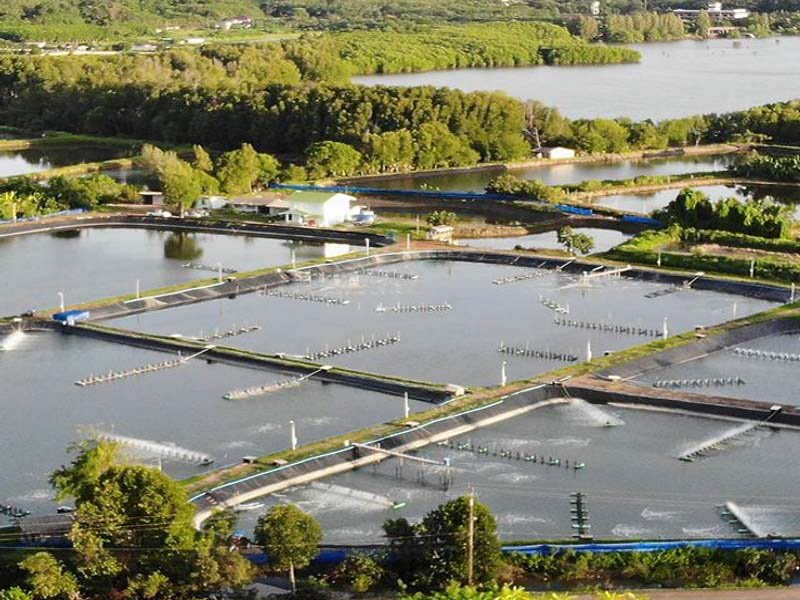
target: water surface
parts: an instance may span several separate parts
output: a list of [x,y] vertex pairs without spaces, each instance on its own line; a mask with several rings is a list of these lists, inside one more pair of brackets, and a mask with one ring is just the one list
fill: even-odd
[[631,45],[643,55],[639,64],[481,69],[470,69],[408,74],[355,77],[354,81],[361,84],[414,86],[427,85],[452,87],[467,91],[498,90],[523,100],[534,99],[554,107],[570,118],[625,117],[656,120],[708,113],[722,113],[800,97],[800,62],[796,60],[800,47],[800,40],[796,37],[734,40],[722,39],[697,41],[693,40]]
[[142,291],[182,282],[215,277],[217,273],[184,268],[186,263],[198,263],[214,267],[220,262],[225,267],[243,271],[290,263],[293,249],[298,260],[347,252],[350,246],[337,244],[314,245],[284,240],[252,237],[241,235],[222,235],[125,228],[88,228],[4,238],[0,238],[0,271],[8,283],[0,291],[0,315],[6,315],[34,308],[41,309],[58,305],[57,292],[63,291],[67,305],[118,295],[135,293],[137,279]]
[[83,163],[104,161],[131,155],[131,150],[112,146],[80,146],[76,147],[37,148],[15,151],[0,151],[0,177],[5,177],[30,174],[55,168],[69,166]]

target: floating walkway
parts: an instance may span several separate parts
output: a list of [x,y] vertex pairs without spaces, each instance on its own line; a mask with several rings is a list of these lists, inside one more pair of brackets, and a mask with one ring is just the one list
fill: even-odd
[[690,387],[716,387],[745,385],[746,381],[736,376],[721,378],[704,378],[680,380],[657,380],[651,385],[655,388],[659,388],[678,389]]
[[183,448],[174,444],[135,438],[97,430],[92,430],[91,435],[95,440],[114,443],[127,447],[156,455],[160,457],[204,466],[214,463],[214,458],[208,454]]
[[208,336],[203,336],[202,331],[200,337],[192,338],[201,342],[210,342],[239,336],[261,330],[261,326],[253,325],[254,326],[234,327],[231,329],[221,332],[217,331],[213,334]]
[[663,331],[658,329],[648,328],[625,324],[575,320],[556,317],[554,323],[560,326],[592,330],[625,335],[631,335],[656,338],[663,336]]
[[793,362],[800,362],[800,354],[776,352],[737,347],[731,351],[736,355],[751,358],[766,360]]
[[199,263],[186,263],[181,265],[184,268],[201,271],[209,271],[219,273],[230,274],[234,274],[238,272],[236,269],[231,268],[217,265],[217,266],[201,264]]
[[392,271],[369,269],[364,269],[356,271],[357,274],[371,277],[388,279],[409,280],[415,280],[420,279],[418,275],[414,274]]
[[569,305],[564,306],[560,304],[556,301],[549,299],[540,295],[539,300],[540,304],[553,311],[560,314],[569,314],[570,310]]
[[527,345],[523,347],[506,346],[503,341],[497,349],[498,352],[510,355],[515,356],[547,360],[553,360],[567,362],[576,362],[580,359],[575,355],[568,353],[557,352],[545,350],[530,349]]
[[305,375],[274,383],[234,390],[223,395],[223,399],[228,400],[237,400],[251,398],[286,389],[299,386],[313,376],[331,369],[329,366],[324,366],[314,371]]
[[350,300],[334,297],[322,295],[307,294],[266,289],[261,292],[264,296],[276,297],[297,300],[321,303],[331,305],[345,305],[350,304]]
[[316,361],[342,355],[380,348],[400,342],[400,333],[396,335],[390,335],[380,338],[373,336],[371,340],[366,340],[363,336],[360,342],[353,344],[348,340],[346,345],[335,348],[326,348],[325,350],[317,352],[311,352],[307,350],[303,358],[307,360]]
[[445,312],[450,311],[454,308],[449,303],[439,304],[424,304],[410,305],[397,303],[399,304],[385,308],[381,303],[376,307],[375,312],[385,312],[408,313],[421,312],[419,313],[430,312]]
[[571,463],[569,459],[562,459],[557,457],[531,454],[517,450],[477,445],[473,445],[471,441],[463,442],[457,442],[451,439],[437,443],[439,446],[459,451],[472,453],[478,456],[495,457],[535,464],[557,467],[563,467],[566,469],[581,470],[586,467],[585,463],[573,460]]
[[[540,278],[544,277],[551,273],[548,271],[535,271],[516,275],[508,276],[496,279],[491,282],[495,285],[504,285],[517,282]],[[533,268],[542,269],[548,264],[543,262]]]
[[179,351],[176,359],[147,364],[143,366],[121,371],[110,371],[106,374],[100,375],[94,375],[75,381],[75,385],[83,387],[114,382],[131,377],[164,370],[178,367],[185,364],[190,360],[205,353],[214,347],[209,347],[187,357],[182,357]]
[[625,273],[633,270],[631,266],[627,264],[627,266],[614,269],[602,269],[598,268],[589,273],[582,273],[580,277],[581,282],[584,283],[594,279],[622,277],[620,276]]

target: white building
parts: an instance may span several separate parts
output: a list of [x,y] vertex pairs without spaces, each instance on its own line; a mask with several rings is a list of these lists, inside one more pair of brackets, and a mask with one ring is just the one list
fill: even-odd
[[142,190],[139,193],[140,198],[143,205],[154,206],[164,206],[165,202],[165,198],[163,192],[157,191]]
[[540,158],[553,159],[569,159],[575,157],[575,150],[564,147],[540,147],[535,151],[535,155]]
[[[740,20],[747,19],[750,15],[749,10],[744,8],[723,9],[722,2],[709,2],[705,11],[712,19],[729,20]],[[686,20],[694,19],[702,11],[697,9],[674,9],[673,13]]]
[[351,213],[351,203],[355,201],[354,197],[341,193],[306,191],[298,191],[288,197],[288,211],[286,215],[286,222],[304,225],[313,225],[326,227],[340,224],[349,220]]

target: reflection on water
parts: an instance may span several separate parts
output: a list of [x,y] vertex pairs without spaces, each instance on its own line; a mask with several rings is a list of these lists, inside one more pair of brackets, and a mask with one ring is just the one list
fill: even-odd
[[44,308],[57,305],[57,292],[62,291],[70,304],[133,292],[138,279],[142,291],[201,278],[195,270],[183,268],[182,264],[203,257],[208,264],[222,263],[226,267],[241,271],[290,264],[294,247],[298,261],[314,258],[334,256],[350,251],[350,247],[337,244],[289,243],[285,240],[238,235],[222,235],[119,228],[87,228],[50,235],[38,234],[0,239],[0,272],[13,284],[0,291],[0,315],[8,315],[32,308]]
[[174,232],[169,235],[164,243],[164,257],[168,259],[184,260],[194,260],[200,258],[203,254],[203,250],[196,236],[196,235],[183,232]]
[[[564,249],[563,244],[559,243],[557,231],[551,231],[521,236],[494,238],[465,239],[459,241],[459,245],[463,245],[481,248],[506,249],[514,249],[518,247],[525,249]],[[589,235],[594,241],[593,253],[604,252],[630,239],[633,235],[614,230],[594,228],[574,228],[574,232]]]
[[76,239],[81,237],[81,229],[68,229],[64,230],[50,232],[49,236],[50,235],[55,238],[62,239]]
[[78,147],[36,148],[17,151],[8,151],[0,152],[0,177],[29,174],[54,168],[73,165],[81,163],[98,162],[132,155],[130,149],[110,146],[101,146],[97,147],[85,146]]

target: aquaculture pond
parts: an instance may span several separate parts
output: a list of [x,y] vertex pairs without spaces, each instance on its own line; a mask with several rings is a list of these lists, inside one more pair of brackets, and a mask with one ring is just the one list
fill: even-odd
[[[708,355],[702,358],[641,375],[635,379],[647,385],[658,383],[668,389],[680,389],[692,392],[794,405],[800,405],[800,399],[797,393],[797,383],[800,379],[800,333],[760,338],[733,348]],[[721,384],[714,383],[722,380]]]
[[[742,533],[722,519],[716,506],[731,501],[739,505],[751,524],[769,532],[791,535],[800,533],[800,516],[795,509],[800,480],[786,475],[794,471],[794,457],[800,449],[800,434],[792,431],[770,432],[694,464],[677,460],[685,448],[727,432],[738,423],[676,414],[591,406],[578,399],[563,405],[542,408],[517,418],[454,439],[452,447],[433,446],[420,450],[417,455],[436,460],[450,459],[450,470],[396,459],[262,499],[267,505],[294,502],[321,521],[327,543],[379,543],[385,519],[404,517],[415,521],[444,501],[466,494],[472,486],[481,502],[488,504],[497,517],[500,536],[506,541],[568,538],[575,532],[570,519],[570,493],[586,493],[592,535],[604,539],[737,537]],[[240,528],[248,531],[255,523],[256,513],[245,513],[240,520]],[[467,445],[488,448],[486,455],[457,448]],[[452,487],[444,491],[441,484],[449,480]],[[524,459],[536,455],[536,463]],[[574,470],[575,461],[584,468]],[[551,459],[561,464],[550,466]]]
[[[512,249],[519,247],[527,249],[537,248],[546,249],[564,249],[563,245],[559,243],[557,231],[550,231],[520,236],[488,238],[463,239],[458,241],[459,245],[481,248]],[[574,233],[580,233],[590,236],[594,242],[593,252],[604,252],[630,239],[633,235],[614,230],[595,228],[573,228]]]
[[[223,235],[128,228],[87,228],[16,236],[0,237],[0,271],[11,285],[6,285],[0,293],[0,315],[15,314],[31,308],[42,309],[59,305],[58,291],[63,291],[67,305],[118,295],[135,293],[137,279],[142,291],[188,281],[215,277],[218,263],[227,269],[242,271],[290,263],[293,249],[298,260],[312,257],[335,256],[349,251],[349,246],[337,244],[310,245],[305,243],[240,235]],[[212,270],[200,270],[183,267],[187,264],[206,265]]]
[[55,168],[69,166],[84,163],[104,161],[132,155],[132,150],[125,148],[113,146],[79,146],[72,147],[35,148],[11,151],[0,151],[0,177],[5,177],[30,174]]
[[[69,460],[66,446],[87,436],[87,428],[168,444],[211,455],[216,461],[210,468],[164,459],[163,468],[173,476],[185,477],[213,467],[239,462],[244,455],[262,455],[290,447],[290,421],[295,420],[298,440],[303,444],[403,416],[403,399],[336,385],[323,385],[314,381],[245,400],[224,400],[223,395],[235,389],[285,381],[291,374],[206,363],[201,357],[177,367],[134,376],[111,383],[80,387],[73,382],[89,376],[135,368],[176,358],[173,354],[159,353],[55,332],[26,334],[12,344],[12,349],[0,353],[0,378],[4,390],[0,397],[0,501],[39,513],[52,510],[52,493],[47,482],[49,473]],[[157,465],[157,455],[149,451],[135,455]],[[412,401],[411,410],[418,411],[431,405]]]
[[[109,323],[114,326],[161,333],[195,336],[242,325],[260,325],[262,330],[236,338],[232,345],[260,351],[303,355],[344,347],[365,340],[397,335],[399,342],[360,352],[344,352],[318,360],[365,370],[437,382],[484,386],[500,383],[501,364],[506,360],[509,379],[520,379],[570,364],[561,358],[586,359],[588,341],[595,356],[654,340],[661,334],[665,317],[671,333],[689,330],[698,324],[712,324],[731,319],[734,302],[740,317],[772,307],[771,302],[697,290],[647,299],[647,294],[666,288],[664,284],[625,278],[596,278],[583,283],[579,276],[538,269],[451,261],[427,260],[396,264],[362,274],[353,273],[273,288],[268,296],[258,293],[122,318]],[[556,324],[557,319],[635,328],[633,334]],[[538,356],[517,356],[497,351],[502,344],[538,352]],[[638,329],[649,329],[646,335],[638,335]],[[503,283],[522,276],[524,280]]]
[[639,176],[672,175],[686,173],[723,171],[737,158],[735,154],[680,156],[600,162],[581,162],[562,164],[543,164],[507,171],[502,167],[481,169],[459,172],[371,178],[355,184],[388,189],[430,189],[448,191],[483,192],[491,180],[507,173],[526,180],[538,180],[548,185],[561,185],[576,184],[589,180],[618,180],[635,178]]
[[796,59],[800,46],[800,38],[788,36],[779,38],[694,40],[630,45],[642,54],[641,62],[634,64],[572,66],[540,66],[525,68],[465,69],[458,70],[356,77],[355,82],[370,85],[412,86],[429,85],[457,88],[466,91],[502,91],[523,101],[534,98],[572,118],[623,117],[658,120],[708,113],[726,113],[772,102],[789,100],[800,96],[800,63]]

